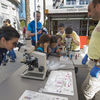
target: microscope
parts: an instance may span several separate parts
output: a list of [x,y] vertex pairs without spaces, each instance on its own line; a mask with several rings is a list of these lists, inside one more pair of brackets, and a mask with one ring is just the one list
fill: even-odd
[[33,51],[31,54],[26,51],[28,50],[25,50],[24,53],[23,57],[24,56],[25,57],[25,61],[22,63],[26,64],[24,65],[25,69],[21,75],[21,77],[26,78],[35,79],[44,80],[46,75],[47,70],[46,65],[46,54],[36,51]]
[[66,53],[67,57],[70,57],[70,54],[72,50],[72,38],[68,37],[65,38],[66,44],[65,42]]

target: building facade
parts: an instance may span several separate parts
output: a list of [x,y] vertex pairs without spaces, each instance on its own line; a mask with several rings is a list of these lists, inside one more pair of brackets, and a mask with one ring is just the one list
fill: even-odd
[[20,5],[19,10],[20,8],[19,12],[19,16],[20,20],[26,20],[26,16],[25,5],[25,0],[20,0]]
[[5,20],[6,19],[10,19],[11,23],[11,24],[14,28],[19,29],[19,6],[20,0],[0,0],[0,27],[2,27],[4,19]]
[[[96,24],[90,19],[88,19],[88,8],[89,0],[52,0],[52,5],[48,5],[48,4],[46,1],[46,7],[45,14],[46,14],[48,18],[48,22],[49,26],[48,24],[49,33],[56,34],[58,30],[58,25],[59,23],[63,23],[65,24],[65,28],[69,26],[70,26],[74,29],[73,30],[77,32],[77,34],[82,35],[80,36],[88,35],[89,33],[89,24]],[[50,0],[48,1],[49,2]]]

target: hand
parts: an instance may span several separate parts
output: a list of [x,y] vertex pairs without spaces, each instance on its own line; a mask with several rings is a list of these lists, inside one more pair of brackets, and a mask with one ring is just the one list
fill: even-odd
[[44,43],[44,52],[48,53],[47,52],[47,48],[49,44],[48,43]]
[[84,57],[82,60],[82,64],[85,65],[88,59],[88,55],[86,53]]
[[52,51],[50,47],[48,50],[48,53],[52,53],[50,52]]
[[98,78],[98,74],[100,73],[100,68],[96,66],[96,63],[92,69],[91,68],[90,74],[93,78],[94,77]]
[[57,53],[61,52],[61,49],[57,49],[56,52]]
[[40,30],[36,33],[39,34],[43,33],[42,32],[42,30]]

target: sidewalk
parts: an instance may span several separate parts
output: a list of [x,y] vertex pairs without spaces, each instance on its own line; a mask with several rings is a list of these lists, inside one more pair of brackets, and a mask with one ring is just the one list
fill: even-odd
[[11,73],[13,73],[24,64],[20,63],[20,61],[22,58],[22,53],[21,53],[16,50],[15,53],[16,51],[17,57],[16,62],[8,62],[6,66],[2,66],[1,64],[0,69],[0,84],[10,76],[13,74]]

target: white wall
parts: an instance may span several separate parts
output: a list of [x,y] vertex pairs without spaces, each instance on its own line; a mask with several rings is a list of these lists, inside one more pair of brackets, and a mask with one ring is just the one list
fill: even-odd
[[[44,21],[43,17],[44,19],[43,15],[44,17],[43,8],[43,0],[36,0],[37,2],[37,3],[36,7],[39,3],[40,7],[41,17],[40,21],[42,22],[42,25]],[[34,18],[33,16],[34,8],[34,0],[29,0],[30,2],[30,20],[31,22]],[[38,1],[39,1],[39,2],[38,3]]]
[[[19,15],[18,8],[13,4],[7,0],[0,0],[0,28],[2,25],[3,20],[8,19],[12,20],[11,21],[11,25],[17,29],[19,28]],[[14,23],[14,22],[16,22],[15,26]]]
[[46,4],[46,9],[53,9],[53,0],[45,0]]

